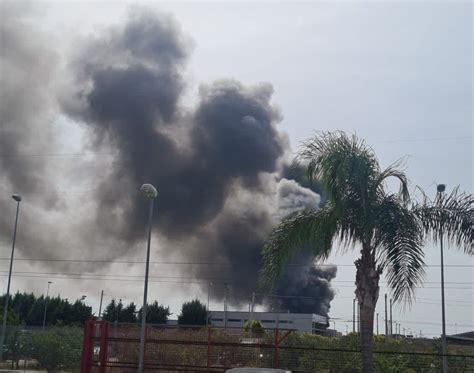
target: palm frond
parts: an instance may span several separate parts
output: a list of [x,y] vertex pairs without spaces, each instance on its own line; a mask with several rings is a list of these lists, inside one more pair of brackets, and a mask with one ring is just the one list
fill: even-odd
[[371,189],[370,184],[373,182],[380,171],[378,163],[373,150],[363,141],[358,139],[355,135],[350,136],[342,132],[323,132],[303,143],[299,157],[307,166],[308,179],[316,179],[320,181],[331,199],[336,203],[340,200],[342,204],[345,198],[349,195],[351,190],[357,194]]
[[403,165],[403,160],[401,159],[388,166],[384,171],[383,170],[380,174],[376,182],[379,193],[384,194],[384,181],[389,178],[393,177],[398,179],[400,183],[400,187],[399,194],[405,204],[410,200],[410,195],[408,187],[408,180],[406,175],[403,171],[399,169]]
[[424,198],[422,203],[417,203],[412,206],[412,211],[419,219],[423,225],[425,236],[431,237],[435,243],[442,237],[449,242],[457,246],[467,254],[474,255],[473,240],[474,242],[474,231],[473,227],[474,215],[474,197],[470,194],[464,193],[460,193],[457,187],[448,195],[439,193],[435,199],[431,201],[424,193]]
[[327,205],[319,210],[304,210],[296,213],[281,222],[274,230],[262,250],[262,257],[263,267],[260,274],[260,281],[263,286],[275,287],[281,275],[285,265],[293,257],[302,249],[307,247],[311,248],[316,260],[325,260],[329,255],[332,247],[332,243],[338,229],[338,223],[331,205]]
[[393,292],[395,301],[403,301],[411,303],[416,286],[421,284],[425,274],[424,267],[424,254],[422,246],[423,242],[422,228],[417,218],[409,209],[405,208],[403,201],[396,195],[388,195],[380,203],[377,218],[378,223],[375,233],[375,238],[376,244],[379,248],[377,260],[382,267],[386,272],[387,281]]

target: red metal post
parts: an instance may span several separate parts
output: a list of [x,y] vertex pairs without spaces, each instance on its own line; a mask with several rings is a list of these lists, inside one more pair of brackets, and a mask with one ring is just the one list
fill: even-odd
[[95,322],[91,320],[85,321],[84,330],[83,344],[82,351],[81,362],[80,373],[90,373],[91,371],[92,353],[93,355],[92,346],[92,333],[94,328]]
[[105,321],[101,321],[100,334],[100,345],[99,360],[99,364],[98,373],[105,373],[106,371],[107,357],[108,343],[108,323]]
[[210,371],[211,347],[211,330],[212,330],[210,326],[208,326],[208,336],[207,340],[208,344],[207,349],[207,373],[211,372]]
[[146,350],[148,335],[148,324],[146,324],[145,327],[145,333],[144,346],[144,350],[143,354],[144,358],[143,365],[143,369],[145,372],[146,368]]
[[275,330],[274,349],[275,349],[274,354],[273,368],[278,368],[279,366],[279,355],[278,351],[279,347],[279,341],[278,337],[279,333],[278,334],[278,329],[276,329]]

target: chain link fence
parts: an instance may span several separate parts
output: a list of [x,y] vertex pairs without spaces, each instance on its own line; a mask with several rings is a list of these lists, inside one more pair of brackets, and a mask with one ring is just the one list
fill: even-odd
[[[338,338],[330,338],[311,335],[300,335],[291,330],[268,331],[251,335],[241,329],[208,327],[148,325],[146,331],[145,364],[147,372],[223,372],[227,369],[237,367],[274,367],[304,373],[361,372],[361,356],[357,335]],[[139,353],[139,338],[140,326],[136,324],[114,324],[92,321],[87,323],[84,330],[80,327],[51,327],[44,330],[40,328],[8,327],[4,355],[6,360],[1,367],[5,369],[33,370],[70,372],[125,373],[136,372]],[[400,373],[442,372],[442,363],[439,340],[425,340],[411,341],[376,338],[374,346],[374,371]],[[450,346],[448,348],[448,364],[451,372],[474,372],[474,346]]]
[[[250,335],[242,329],[207,327],[192,327],[157,325],[148,325],[146,330],[145,369],[150,372],[225,372],[228,368],[241,367],[270,367],[290,370],[295,373],[331,372],[361,372],[361,354],[357,336],[331,338],[308,335],[301,336],[290,330],[268,330],[258,335]],[[104,322],[96,322],[87,325],[81,372],[104,372],[123,373],[136,372],[139,352],[139,324],[108,324]],[[437,342],[432,340],[413,342],[375,339],[374,372],[421,372],[441,372],[442,356],[437,350]],[[448,356],[450,372],[474,372],[474,352],[472,347],[466,346],[459,349],[451,347]]]
[[19,370],[39,370],[51,372],[56,371],[79,372],[81,358],[83,335],[83,327],[48,327],[43,330],[41,327],[7,326],[4,349],[4,361],[0,363],[0,369]]

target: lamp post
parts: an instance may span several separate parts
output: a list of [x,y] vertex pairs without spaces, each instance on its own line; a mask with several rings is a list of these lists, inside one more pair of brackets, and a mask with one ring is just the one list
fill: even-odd
[[210,312],[210,289],[212,285],[212,282],[209,282],[208,285],[207,302],[207,311],[206,326],[210,325],[209,324]]
[[50,283],[51,284],[53,283],[50,281],[48,281],[47,290],[47,292],[45,300],[45,306],[44,310],[43,323],[42,328],[44,331],[45,327],[47,311],[47,306],[49,294]]
[[148,230],[147,241],[146,264],[145,272],[144,293],[143,305],[142,308],[142,312],[141,331],[140,336],[139,373],[142,373],[144,368],[144,356],[145,338],[146,324],[147,302],[148,283],[149,271],[150,252],[151,236],[152,221],[153,215],[153,206],[154,200],[157,196],[157,190],[153,185],[149,184],[143,184],[140,189],[143,194],[150,200],[149,211]]
[[[442,355],[443,373],[447,373],[448,371],[447,353],[446,338],[446,332],[445,309],[445,300],[444,277],[444,267],[443,244],[443,232],[441,222],[440,223],[440,247],[441,269],[441,290],[442,312],[442,337],[441,335],[442,343]],[[441,205],[444,191],[445,191],[446,187],[444,184],[437,184],[437,202],[439,206]]]
[[7,288],[7,290],[5,302],[3,319],[2,332],[0,339],[0,361],[3,361],[4,341],[5,341],[6,325],[8,310],[9,299],[10,293],[10,289],[12,269],[14,254],[15,245],[17,229],[20,203],[22,199],[20,195],[16,194],[13,194],[12,197],[17,203],[16,214],[13,238],[11,255]]
[[224,299],[224,330],[226,330],[227,322],[227,299],[228,285],[226,281],[224,284],[224,292],[225,290]]
[[102,304],[103,302],[104,290],[102,290],[101,293],[100,301],[99,310],[98,317],[100,321],[101,319]]

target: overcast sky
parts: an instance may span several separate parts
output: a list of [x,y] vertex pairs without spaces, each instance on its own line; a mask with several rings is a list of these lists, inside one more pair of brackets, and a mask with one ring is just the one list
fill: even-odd
[[[400,158],[405,158],[405,168],[413,187],[419,185],[434,197],[437,183],[446,183],[448,190],[457,185],[471,193],[473,184],[472,45],[473,8],[471,2],[442,1],[400,2],[333,2],[320,3],[179,3],[139,2],[150,11],[171,13],[193,42],[192,52],[185,71],[187,84],[186,99],[191,106],[195,101],[201,84],[224,78],[233,78],[245,84],[270,82],[275,90],[271,101],[281,110],[282,120],[277,127],[289,136],[292,151],[297,151],[300,142],[319,130],[346,130],[364,138],[375,150],[383,167]],[[55,73],[67,68],[68,56],[74,53],[78,43],[124,21],[131,4],[123,2],[62,2],[20,4],[17,11],[33,33],[41,33],[44,47],[54,51]],[[418,301],[410,308],[395,307],[393,318],[414,333],[435,336],[441,332],[439,248],[429,243],[426,247],[427,272],[425,286],[417,290]],[[473,308],[473,261],[452,248],[445,252],[448,334],[474,329]],[[142,282],[81,281],[68,279],[53,279],[52,292],[74,299],[84,294],[96,313],[101,289],[105,289],[107,302],[112,296],[141,304]],[[53,188],[69,204],[87,206],[87,192],[95,188],[94,179],[81,165],[81,179],[73,180],[78,162],[70,157],[51,157],[47,172],[57,181]],[[330,257],[328,263],[341,265],[332,286],[338,290],[329,313],[341,332],[351,327],[352,307],[355,253]],[[54,151],[83,152],[84,127],[58,112],[53,119],[57,147]],[[192,285],[151,283],[150,297],[168,305],[177,313],[183,300],[196,296],[205,301],[207,295]],[[13,277],[12,290],[44,292],[48,276],[37,278]],[[106,269],[107,273],[141,273],[141,267],[116,264]],[[15,263],[15,271],[49,272],[40,266],[30,266],[27,261]],[[1,237],[1,258],[9,257],[11,236]],[[57,258],[82,258],[80,250],[56,252]],[[385,287],[383,282],[377,309],[382,321]],[[12,185],[3,183],[1,199],[8,200]],[[77,217],[57,216],[50,219],[73,223]],[[153,252],[154,260],[168,258],[156,247]],[[165,266],[155,265],[153,271],[171,273]],[[14,204],[1,214],[14,216]],[[19,236],[18,257],[29,257],[23,253]],[[144,252],[127,256],[139,261]],[[8,260],[0,263],[2,272],[8,269]],[[211,309],[222,309],[222,305],[211,301]],[[3,0],[1,18],[7,17]],[[98,251],[93,259],[103,258]],[[157,247],[161,238],[154,237]],[[28,209],[27,196],[23,208]]]

